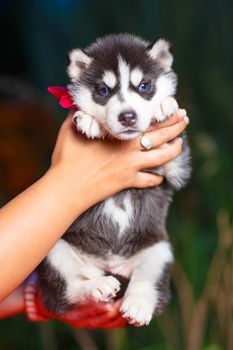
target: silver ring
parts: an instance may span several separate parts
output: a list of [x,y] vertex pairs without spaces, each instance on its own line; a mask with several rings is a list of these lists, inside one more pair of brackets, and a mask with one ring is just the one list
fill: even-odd
[[140,141],[142,147],[146,150],[150,150],[152,148],[153,144],[151,139],[147,136],[142,136],[141,140]]

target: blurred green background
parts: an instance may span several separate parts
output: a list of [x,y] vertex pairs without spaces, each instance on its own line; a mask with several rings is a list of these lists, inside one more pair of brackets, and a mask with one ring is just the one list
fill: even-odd
[[47,168],[58,128],[66,113],[46,91],[48,85],[65,85],[68,81],[66,74],[66,52],[75,46],[85,47],[98,37],[108,33],[128,32],[137,34],[148,40],[164,37],[171,41],[174,55],[174,68],[178,75],[179,82],[177,100],[182,108],[186,108],[191,121],[188,131],[192,152],[193,173],[191,182],[187,188],[175,196],[168,218],[168,227],[176,258],[172,279],[172,300],[163,315],[152,321],[150,326],[140,329],[129,327],[121,330],[99,331],[76,330],[58,322],[30,323],[21,315],[0,321],[0,350],[71,350],[75,349],[96,350],[229,350],[233,348],[233,329],[232,325],[233,305],[233,253],[232,249],[233,233],[232,219],[233,207],[233,136],[233,0],[153,0],[114,0],[110,1],[78,0],[48,0],[14,1],[0,0],[1,51],[0,60],[0,201],[2,205],[41,176]]

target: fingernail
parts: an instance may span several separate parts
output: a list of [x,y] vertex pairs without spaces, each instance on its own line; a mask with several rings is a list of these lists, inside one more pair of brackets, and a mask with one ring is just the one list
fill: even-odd
[[184,119],[187,114],[186,110],[184,109],[180,109],[179,111],[178,109],[178,114],[180,119]]
[[187,124],[189,124],[189,120],[188,116],[185,116],[184,118],[184,122]]

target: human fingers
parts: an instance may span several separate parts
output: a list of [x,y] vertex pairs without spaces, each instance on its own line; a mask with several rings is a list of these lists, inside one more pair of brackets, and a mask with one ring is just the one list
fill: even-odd
[[79,309],[70,311],[62,317],[58,318],[64,321],[71,324],[76,327],[83,328],[97,328],[104,322],[110,321],[109,320],[109,318],[108,313],[111,308],[99,307],[86,307],[85,305],[84,309],[80,310],[80,306],[79,304]]
[[101,328],[119,328],[124,326],[127,324],[127,320],[124,318],[122,316],[119,310],[122,303],[122,299],[120,299],[115,302],[115,303],[110,306],[112,306],[112,310],[108,313],[111,318],[101,324]]
[[70,318],[73,318],[74,321],[79,322],[82,326],[82,324],[86,324],[90,319],[91,318],[99,317],[100,316],[105,315],[110,311],[112,311],[112,307],[111,304],[105,303],[101,303],[97,304],[92,302],[86,304],[78,305],[77,309],[75,309],[71,312],[70,312],[66,315]]
[[168,126],[148,132],[147,131],[146,136],[150,138],[152,142],[153,147],[157,147],[176,138],[178,136],[184,131],[187,126],[189,122],[189,118],[185,116],[185,118],[174,124],[170,126]]
[[171,126],[183,120],[187,115],[187,113],[185,109],[178,109],[176,113],[169,117],[165,120],[161,122],[157,122],[151,127],[154,129],[158,129],[163,128],[169,126]]
[[98,315],[94,317],[84,320],[80,323],[79,322],[79,327],[83,327],[91,329],[98,328],[111,328],[111,325],[123,324],[122,316],[118,314],[119,315],[116,315],[111,313],[107,313],[103,315]]
[[103,323],[101,324],[100,328],[108,329],[113,328],[119,328],[123,327],[127,324],[127,320],[120,315],[117,316],[117,317],[109,322]]
[[[72,319],[72,323],[76,325],[76,327],[91,328],[100,328],[103,324],[111,322],[117,317],[119,316],[119,311],[117,312],[114,311],[110,304],[107,304],[108,308],[104,308],[92,307],[92,309],[88,309],[84,311],[85,312],[79,310],[78,314]],[[71,320],[70,318],[69,316],[69,320]]]
[[140,160],[140,169],[154,168],[174,159],[179,155],[182,150],[183,142],[182,138],[179,137],[172,142],[169,143],[160,148],[154,149],[144,152],[139,152],[138,157],[139,162]]
[[82,326],[84,326],[87,328],[111,328],[120,327],[124,326],[127,322],[122,316],[119,311],[120,306],[121,304],[121,300],[119,300],[113,304],[106,304],[109,308],[109,310],[102,314],[96,315],[94,317],[87,319],[86,320],[82,322]]
[[145,188],[158,186],[163,182],[164,178],[164,177],[160,175],[154,174],[147,172],[138,172],[138,173],[134,181],[134,184],[133,184],[135,188]]

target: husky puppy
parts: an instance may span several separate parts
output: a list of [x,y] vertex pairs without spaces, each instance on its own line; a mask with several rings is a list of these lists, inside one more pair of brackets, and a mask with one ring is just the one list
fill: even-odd
[[[172,250],[166,232],[165,221],[169,204],[171,200],[173,191],[184,186],[190,174],[188,144],[184,142],[183,151],[176,159],[153,171],[165,176],[163,184],[154,188],[125,190],[93,206],[80,216],[56,244],[38,268],[44,303],[50,310],[60,314],[72,309],[75,304],[84,303],[89,299],[99,302],[107,302],[118,296],[121,288],[122,300],[121,313],[130,323],[140,326],[149,324],[153,314],[161,312],[169,300],[169,270],[173,260]],[[98,138],[110,135],[115,138],[125,140],[131,139],[146,131],[153,123],[162,121],[177,111],[178,105],[173,97],[176,91],[177,78],[171,68],[173,59],[168,42],[162,39],[151,44],[128,33],[103,37],[85,49],[74,49],[69,54],[70,62],[67,70],[72,83],[69,88],[74,101],[80,108],[73,117],[78,130],[84,133],[90,138]],[[120,287],[125,285],[125,291]]]

